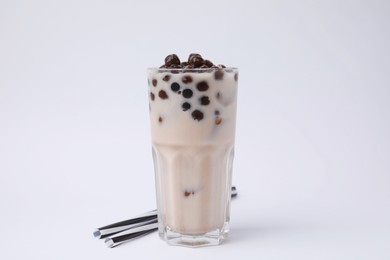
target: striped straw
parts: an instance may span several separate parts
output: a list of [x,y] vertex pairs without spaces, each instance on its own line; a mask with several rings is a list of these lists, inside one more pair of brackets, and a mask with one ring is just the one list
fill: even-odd
[[137,238],[141,236],[146,235],[155,231],[159,228],[158,227],[157,218],[153,223],[123,231],[107,238],[105,240],[105,244],[110,248],[114,247],[123,243],[128,242]]
[[157,212],[158,211],[154,210],[145,213],[134,218],[122,221],[115,223],[96,229],[93,234],[95,238],[96,237],[101,239],[122,231],[125,230],[133,228],[150,223],[156,220],[157,216]]
[[[157,216],[157,210],[153,210],[145,213],[134,218],[122,221],[115,223],[96,229],[93,233],[94,237],[101,238],[99,239],[105,238],[105,244],[111,248],[119,245],[123,243],[131,241],[139,237],[146,235],[155,231],[158,229]],[[231,190],[231,197],[234,198],[237,196],[237,192],[236,187],[233,186]]]

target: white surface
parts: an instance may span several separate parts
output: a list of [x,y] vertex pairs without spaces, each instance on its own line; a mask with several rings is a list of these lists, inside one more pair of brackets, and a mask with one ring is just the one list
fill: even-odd
[[[389,1],[379,1],[189,1],[138,1],[2,1],[0,5],[0,185],[1,259],[127,259],[131,258],[194,259],[362,259],[390,259],[390,228],[390,75]],[[238,188],[240,197],[232,204],[231,240],[219,247],[192,249],[166,246],[155,234],[114,249],[107,249],[103,243],[92,238],[94,228],[153,209],[155,204],[153,174],[148,119],[146,68],[160,64],[167,53],[178,53],[181,57],[195,51],[219,63],[240,67],[236,156],[233,182]]]

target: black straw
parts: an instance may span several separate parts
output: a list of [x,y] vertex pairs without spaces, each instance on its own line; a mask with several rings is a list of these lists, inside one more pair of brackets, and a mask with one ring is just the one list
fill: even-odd
[[[139,237],[146,235],[153,232],[157,230],[158,221],[157,216],[157,210],[153,210],[131,219],[126,220],[118,222],[96,229],[93,235],[98,238],[108,238],[105,241],[106,245],[111,248],[132,240]],[[231,197],[233,198],[237,197],[237,191],[235,185],[231,189]]]

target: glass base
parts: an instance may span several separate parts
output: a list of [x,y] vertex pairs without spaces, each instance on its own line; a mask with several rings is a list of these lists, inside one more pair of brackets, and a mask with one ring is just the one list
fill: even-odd
[[165,228],[165,232],[160,233],[160,237],[164,240],[170,245],[177,246],[194,247],[211,246],[218,245],[228,238],[229,230],[229,225],[226,221],[222,229],[217,229],[206,233],[200,234],[186,234],[178,233],[172,230],[168,227]]

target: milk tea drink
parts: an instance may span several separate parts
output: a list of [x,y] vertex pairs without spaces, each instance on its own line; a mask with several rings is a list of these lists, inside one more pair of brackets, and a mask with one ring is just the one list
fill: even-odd
[[150,117],[153,156],[155,169],[159,231],[160,237],[172,245],[194,246],[217,245],[226,238],[229,230],[232,165],[233,161],[236,117],[238,69],[234,68],[227,68],[222,65],[216,66],[209,61],[204,59],[198,54],[191,54],[188,61],[181,63],[176,55],[170,55],[166,58],[166,62],[162,67],[148,69],[148,82]]

